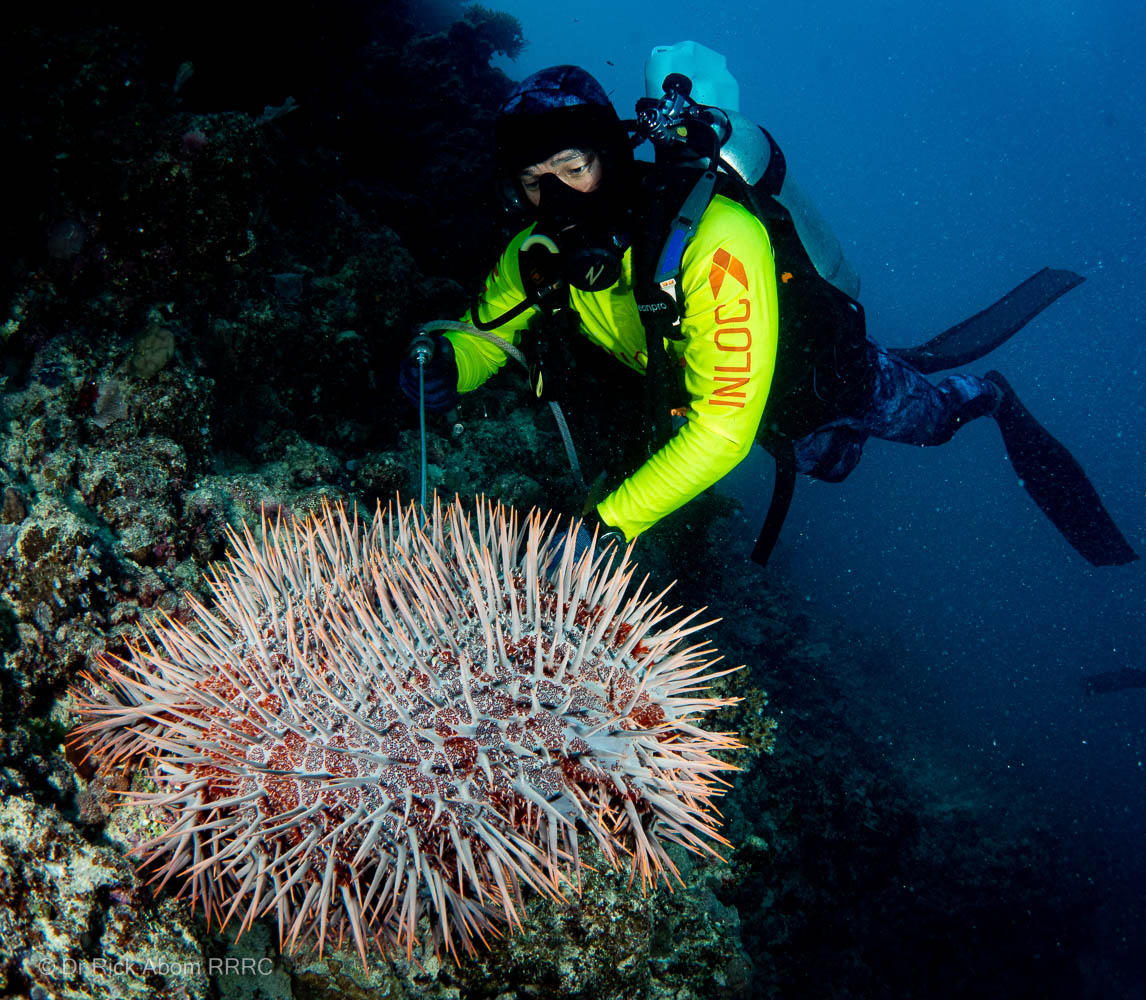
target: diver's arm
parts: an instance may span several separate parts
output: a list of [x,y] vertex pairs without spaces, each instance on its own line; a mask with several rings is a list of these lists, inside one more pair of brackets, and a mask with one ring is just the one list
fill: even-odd
[[[518,257],[519,246],[531,230],[527,229],[514,237],[488,276],[477,302],[461,319],[472,324],[474,307],[478,311],[479,320],[485,324],[506,313],[523,301],[525,294],[520,277]],[[463,393],[473,390],[482,384],[505,364],[507,356],[496,344],[467,332],[454,330],[446,333],[453,346],[458,369],[458,391]],[[503,324],[492,329],[492,333],[514,345],[518,343],[521,334],[526,328],[534,310],[530,309]]]
[[711,204],[684,256],[681,283],[686,310],[682,320],[686,387],[690,398],[686,424],[596,508],[598,516],[631,539],[718,481],[748,454],[760,423],[775,364],[778,324],[775,267],[769,239],[761,224],[748,211],[720,197]]

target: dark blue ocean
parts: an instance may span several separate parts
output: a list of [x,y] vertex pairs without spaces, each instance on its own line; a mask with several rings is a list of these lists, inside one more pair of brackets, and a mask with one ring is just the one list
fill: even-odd
[[[498,5],[521,18],[529,46],[517,61],[501,63],[515,79],[551,63],[579,63],[601,79],[623,116],[643,91],[642,65],[651,48],[691,38],[723,53],[741,88],[741,111],[765,125],[785,151],[790,171],[828,218],[860,274],[870,336],[889,347],[918,343],[984,307],[1043,266],[1073,269],[1087,279],[971,372],[1001,369],[1028,407],[1079,458],[1133,547],[1146,551],[1146,309],[1143,298],[1146,256],[1146,73],[1141,56],[1146,7],[1132,2],[844,3],[834,0],[794,4],[586,3],[556,7],[506,0]],[[946,771],[1017,786],[1040,802],[1073,863],[1107,895],[1098,935],[1132,964],[1142,935],[1133,903],[1146,888],[1146,689],[1088,697],[1084,676],[1117,668],[1146,668],[1146,561],[1119,568],[1092,568],[1064,543],[1019,486],[992,421],[978,421],[942,448],[924,449],[870,440],[858,469],[841,485],[802,481],[774,558],[810,607],[894,649],[904,666],[879,676],[890,715],[904,726],[886,738],[918,744],[904,750],[941,760]],[[745,503],[749,545],[770,496],[771,460],[759,453],[728,484]]]

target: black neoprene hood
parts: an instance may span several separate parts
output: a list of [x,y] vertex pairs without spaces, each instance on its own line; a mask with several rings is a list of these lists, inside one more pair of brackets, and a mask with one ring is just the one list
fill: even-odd
[[608,162],[621,163],[632,156],[628,135],[603,89],[590,74],[576,66],[555,66],[532,74],[520,83],[502,105],[495,126],[495,138],[499,168],[512,177],[527,167],[542,162],[563,149],[592,149],[601,153]]

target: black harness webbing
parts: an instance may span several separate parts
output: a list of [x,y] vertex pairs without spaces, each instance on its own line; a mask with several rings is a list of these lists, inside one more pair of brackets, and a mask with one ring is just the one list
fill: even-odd
[[776,447],[772,453],[775,460],[775,478],[772,495],[767,514],[759,535],[751,554],[751,559],[762,567],[766,565],[776,543],[790,506],[793,497],[796,479],[796,463],[794,442],[789,439]]
[[[692,183],[687,195],[680,201],[681,179],[692,180],[678,172],[652,166],[644,179],[644,206],[643,234],[634,244],[634,295],[646,338],[646,426],[650,433],[649,454],[664,446],[672,434],[670,393],[674,384],[672,363],[664,341],[681,339],[678,284],[684,249],[695,234],[701,216],[711,200],[716,184],[715,172],[705,171]],[[665,226],[666,205],[681,204],[676,216]],[[662,248],[658,255],[653,248],[658,245]]]

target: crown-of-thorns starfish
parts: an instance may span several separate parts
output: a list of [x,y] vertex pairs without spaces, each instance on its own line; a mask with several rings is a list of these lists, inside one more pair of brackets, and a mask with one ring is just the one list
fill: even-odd
[[435,943],[470,950],[502,921],[520,927],[521,883],[551,897],[579,884],[578,829],[587,830],[615,868],[627,854],[644,887],[677,872],[664,841],[716,856],[718,772],[734,768],[713,755],[740,746],[732,734],[704,730],[697,716],[733,701],[697,696],[715,676],[711,647],[683,642],[704,626],[644,592],[645,580],[629,595],[634,566],[617,548],[575,554],[575,524],[560,532],[553,517],[527,516],[481,501],[471,516],[460,505],[379,509],[369,526],[337,507],[289,524],[263,522],[261,544],[247,531],[230,537],[233,552],[210,573],[213,608],[195,603],[190,628],[169,618],[153,623],[127,658],[102,658],[76,702],[83,723],[72,738],[89,744],[102,773],[148,761],[158,791],[130,795],[167,824],[163,833],[135,849],[162,884],[180,876],[193,901],[224,922],[241,913],[242,930],[264,914],[276,914],[282,945],[352,939],[365,964],[368,949],[415,945],[420,915],[428,904]]

